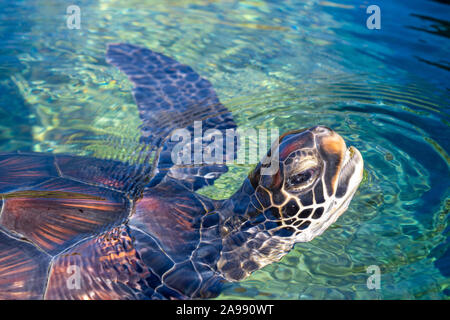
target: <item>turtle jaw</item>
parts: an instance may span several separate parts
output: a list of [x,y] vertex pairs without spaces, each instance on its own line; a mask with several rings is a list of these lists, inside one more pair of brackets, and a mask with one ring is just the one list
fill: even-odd
[[358,188],[361,182],[363,177],[363,173],[364,163],[362,156],[359,150],[352,146],[346,150],[342,168],[339,175],[338,186],[337,185],[336,196],[338,198],[342,198],[351,200],[351,199]]
[[363,159],[359,150],[352,146],[347,149],[343,164],[342,169],[340,173],[338,185],[336,192],[336,199],[340,203],[331,215],[335,217],[334,221],[342,215],[347,209],[349,204],[357,190],[362,180],[363,176],[363,172],[364,164]]

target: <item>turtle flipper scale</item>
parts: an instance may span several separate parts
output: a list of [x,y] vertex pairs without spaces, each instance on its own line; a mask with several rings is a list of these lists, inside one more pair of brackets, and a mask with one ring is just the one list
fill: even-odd
[[[208,129],[220,130],[224,138],[226,129],[235,129],[236,127],[231,114],[220,102],[210,82],[202,77],[190,67],[182,64],[160,53],[155,52],[149,49],[123,43],[109,45],[106,56],[109,63],[117,67],[128,76],[134,85],[133,94],[139,110],[140,117],[142,121],[141,132],[143,141],[154,148],[162,147],[157,166],[159,172],[153,179],[151,186],[159,183],[167,174],[184,183],[190,190],[195,190],[205,185],[209,185],[223,173],[227,171],[226,164],[192,165],[187,167],[177,166],[172,161],[171,152],[178,141],[174,142],[169,139],[174,130],[186,128],[192,135],[194,131],[194,121],[201,121],[201,131],[202,137]],[[203,142],[203,149],[207,144]]]

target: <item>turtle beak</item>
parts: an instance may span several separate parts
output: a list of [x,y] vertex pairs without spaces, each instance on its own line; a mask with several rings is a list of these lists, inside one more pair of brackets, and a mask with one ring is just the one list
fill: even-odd
[[364,164],[362,156],[358,149],[352,146],[346,150],[342,166],[339,174],[338,183],[336,191],[336,198],[352,198],[362,180],[363,176],[363,170]]
[[331,129],[323,126],[317,126],[310,129],[315,135],[318,141],[318,145],[322,158],[326,164],[327,169],[324,175],[324,182],[329,196],[335,195],[336,198],[351,198],[361,182],[363,174],[363,159],[360,152],[353,146],[347,148],[345,141],[340,135]]

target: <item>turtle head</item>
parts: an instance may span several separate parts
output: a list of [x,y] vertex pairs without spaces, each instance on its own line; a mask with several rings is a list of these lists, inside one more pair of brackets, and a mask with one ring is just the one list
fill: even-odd
[[[278,169],[275,173],[263,176],[260,164],[248,178],[255,189],[255,195],[268,222],[266,230],[273,235],[290,238],[297,242],[306,242],[321,234],[345,212],[362,179],[363,173],[363,160],[359,151],[353,147],[347,148],[346,144],[341,136],[329,128],[322,126],[317,126],[309,129],[289,132],[280,137],[278,150],[279,164]],[[270,153],[266,157],[272,157]]]
[[[359,151],[353,147],[347,148],[343,138],[331,129],[321,126],[317,126],[306,130],[289,132],[281,136],[276,147],[272,146],[271,150],[248,177],[239,191],[224,204],[221,212],[222,252],[217,265],[219,270],[225,278],[231,281],[243,279],[252,272],[283,257],[296,242],[306,242],[321,234],[345,212],[362,179],[363,173],[363,160]],[[264,170],[270,166],[272,170]]]

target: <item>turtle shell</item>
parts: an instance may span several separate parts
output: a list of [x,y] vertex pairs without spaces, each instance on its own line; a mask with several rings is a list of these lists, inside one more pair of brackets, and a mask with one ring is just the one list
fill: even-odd
[[215,226],[205,251],[200,240],[201,217],[215,207],[205,199],[191,193],[174,181],[163,184],[158,188],[148,189],[142,199],[130,200],[120,181],[109,178],[105,168],[121,169],[122,164],[88,158],[39,154],[0,154],[0,189],[1,193],[0,238],[0,299],[156,299],[198,297],[206,297],[217,294],[221,280],[207,266],[204,256],[209,253],[217,258],[221,243]]
[[[74,157],[56,157],[51,155],[35,154],[15,154],[13,155],[0,155],[0,189],[1,195],[0,238],[0,298],[19,298],[30,299],[43,297],[51,259],[88,238],[100,234],[125,222],[131,212],[132,204],[122,191],[105,186],[119,185],[118,181],[107,180],[93,159]],[[86,172],[97,167],[98,174],[93,174],[88,178]]]
[[118,299],[210,297],[218,294],[223,279],[216,273],[215,266],[220,255],[221,245],[217,214],[205,215],[215,207],[213,201],[200,196],[193,192],[203,186],[212,184],[227,168],[225,164],[212,164],[187,167],[173,163],[171,154],[177,142],[167,139],[175,129],[184,128],[194,134],[194,121],[203,121],[202,134],[213,128],[222,132],[236,127],[231,114],[220,102],[210,82],[200,76],[191,68],[163,55],[144,48],[126,44],[111,44],[107,51],[107,61],[125,73],[133,84],[133,93],[142,122],[141,141],[145,146],[139,153],[142,164],[130,165],[116,161],[64,155],[28,154],[0,154],[0,299]]

